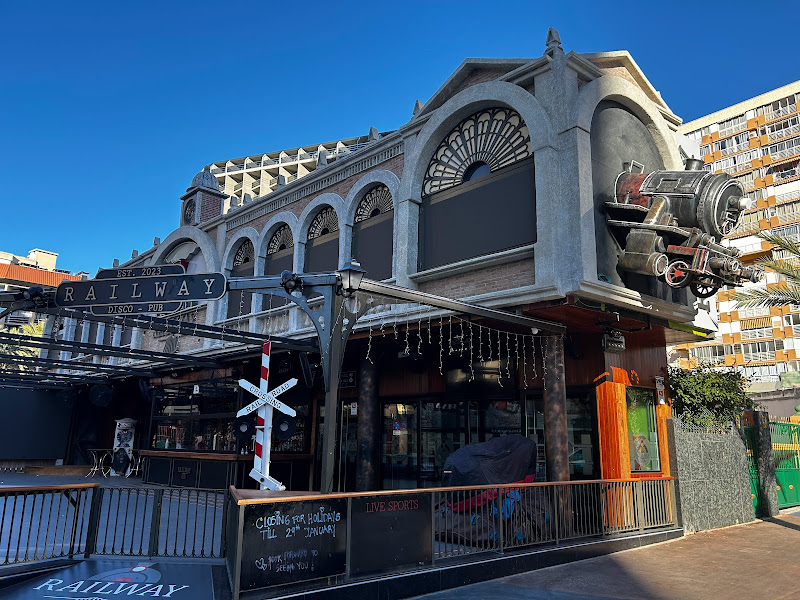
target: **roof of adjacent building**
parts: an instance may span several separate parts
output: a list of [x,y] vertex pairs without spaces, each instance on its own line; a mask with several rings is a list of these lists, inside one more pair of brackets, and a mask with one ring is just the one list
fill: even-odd
[[686,133],[698,130],[713,123],[718,123],[738,116],[750,110],[773,102],[795,93],[800,85],[800,81],[796,81],[719,110],[685,123],[680,128],[680,133]]
[[0,264],[0,280],[8,280],[51,287],[56,287],[65,279],[73,281],[78,281],[82,279],[79,275],[71,275],[66,273],[55,271],[51,271],[18,265],[12,264]]

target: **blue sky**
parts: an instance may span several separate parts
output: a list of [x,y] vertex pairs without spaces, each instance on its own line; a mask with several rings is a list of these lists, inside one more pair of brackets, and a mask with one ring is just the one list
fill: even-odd
[[366,134],[371,126],[390,131],[408,121],[416,98],[425,102],[466,57],[534,57],[542,55],[548,26],[557,27],[566,51],[587,52],[628,50],[675,113],[688,120],[800,78],[795,38],[799,19],[795,3],[772,2],[768,9],[744,2],[474,2],[470,0],[429,2],[217,2],[133,2],[9,2],[3,6],[2,67],[0,74],[0,171],[5,184],[0,192],[0,250],[23,254],[35,246],[60,253],[58,267],[91,272],[150,247],[154,236],[164,237],[178,225],[179,199],[196,172],[209,162]]

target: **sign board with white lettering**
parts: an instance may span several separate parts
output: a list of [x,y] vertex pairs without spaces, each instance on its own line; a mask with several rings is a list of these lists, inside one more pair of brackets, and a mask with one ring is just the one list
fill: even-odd
[[293,378],[269,392],[264,392],[257,387],[246,380],[242,379],[238,381],[239,386],[259,398],[237,412],[237,417],[243,416],[257,410],[267,404],[285,414],[292,417],[296,417],[296,411],[292,408],[276,399],[275,397],[295,386],[298,382],[297,378]]
[[324,499],[297,502],[249,504],[244,507],[244,523],[242,543],[240,587],[242,591],[343,574],[345,570],[347,525],[347,499]]
[[[125,278],[100,279],[64,282],[58,286],[55,296],[55,305],[64,308],[105,306],[132,307],[139,305],[150,305],[197,300],[217,300],[225,294],[227,283],[224,275],[217,273],[208,274],[183,274]],[[108,314],[122,314],[135,311],[132,309],[116,311]]]
[[[185,274],[185,267],[180,264],[168,264],[146,267],[99,269],[94,279],[118,279],[123,278],[127,279],[143,277]],[[177,311],[183,306],[183,302],[158,302],[160,303],[115,305],[91,306],[91,313],[95,315],[126,314],[140,314],[147,313],[164,314]]]
[[212,566],[193,563],[151,561],[144,558],[139,560],[86,560],[60,570],[50,571],[46,574],[0,590],[0,600],[41,600],[54,599],[75,600],[129,598],[167,598],[171,600],[215,600],[214,588],[226,585],[225,581],[212,571]]

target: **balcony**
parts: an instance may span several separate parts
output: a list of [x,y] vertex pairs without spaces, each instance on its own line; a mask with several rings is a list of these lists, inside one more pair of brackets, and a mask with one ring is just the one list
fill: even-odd
[[800,176],[800,169],[796,167],[792,169],[788,169],[781,171],[776,171],[772,173],[774,182],[786,180],[795,177]]
[[720,150],[720,155],[724,157],[744,150],[750,149],[749,142],[729,147]]
[[769,141],[773,141],[792,136],[800,133],[800,123],[792,126],[778,130],[773,131],[766,134]]
[[770,153],[771,160],[773,162],[800,154],[800,138],[798,138],[797,143],[790,146],[780,151],[774,153]]
[[719,130],[719,137],[724,138],[734,134],[742,131],[747,130],[747,121],[745,120],[743,121],[726,127]]
[[800,189],[791,191],[779,194],[775,196],[776,200],[776,203],[780,204],[800,197]]
[[744,355],[743,353],[744,361],[747,362],[774,361],[776,355],[775,351],[763,351],[759,352],[746,353]]
[[796,112],[797,107],[795,103],[779,109],[765,112],[765,118],[768,122]]

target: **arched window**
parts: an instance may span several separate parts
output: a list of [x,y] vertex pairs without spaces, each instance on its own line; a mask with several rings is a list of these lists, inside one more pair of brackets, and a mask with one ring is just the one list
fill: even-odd
[[[240,244],[234,256],[231,270],[230,277],[249,277],[254,275],[255,257],[255,251],[253,243],[248,239],[244,239]],[[228,300],[227,317],[230,318],[251,313],[252,292],[241,290],[231,290],[228,294]]]
[[444,139],[434,153],[427,170],[423,186],[423,195],[430,195],[498,170],[531,156],[530,137],[527,127],[521,117],[516,111],[505,108],[493,108],[476,113],[463,120]]
[[366,270],[368,278],[380,280],[392,277],[393,225],[393,204],[390,189],[385,185],[379,184],[366,192],[356,208],[353,230],[353,255]]
[[329,206],[321,209],[312,220],[307,233],[306,254],[304,272],[320,272],[333,271],[338,268],[339,228],[337,215],[334,209]]
[[[286,223],[277,228],[270,238],[267,244],[264,274],[271,276],[278,276],[285,270],[293,271],[294,265],[293,261],[294,249],[294,243],[292,233],[290,228]],[[274,308],[288,304],[288,300],[277,296],[265,295],[264,300],[263,309]]]
[[419,263],[422,270],[433,268],[534,243],[536,239],[536,213],[535,180],[529,131],[521,116],[513,109],[499,107],[482,110],[464,119],[445,136],[430,160],[424,179],[419,231]]

